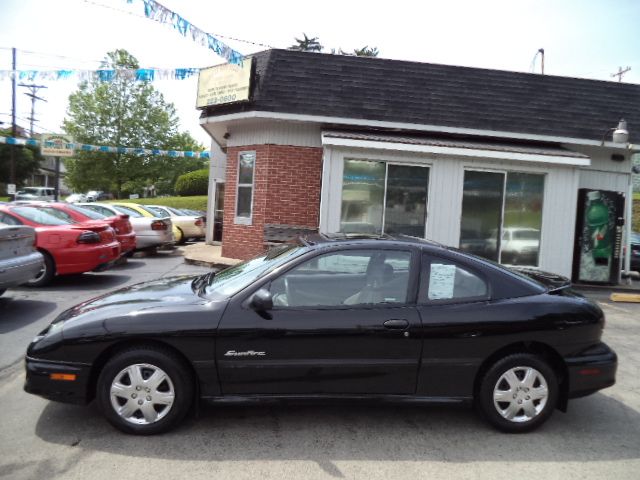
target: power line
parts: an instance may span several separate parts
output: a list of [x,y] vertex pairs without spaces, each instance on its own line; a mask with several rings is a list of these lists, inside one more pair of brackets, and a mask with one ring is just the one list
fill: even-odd
[[[158,23],[162,23],[161,21],[153,18],[149,18],[142,15],[131,12],[107,5],[102,4],[94,2],[90,0],[83,0],[85,3],[96,6],[112,10],[117,12],[126,14],[134,17],[141,18],[147,20],[152,20]],[[222,38],[226,39],[254,45],[271,49],[276,48],[270,45],[258,42],[247,40],[237,38],[220,34],[213,32],[209,32],[211,35]]]

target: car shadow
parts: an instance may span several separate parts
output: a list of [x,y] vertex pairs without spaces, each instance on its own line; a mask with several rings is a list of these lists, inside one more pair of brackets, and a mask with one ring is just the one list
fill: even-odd
[[56,276],[48,286],[34,288],[24,287],[18,289],[23,292],[36,291],[40,292],[64,290],[65,292],[74,291],[88,291],[106,288],[113,288],[125,284],[131,280],[131,276],[105,272],[94,273],[90,273]]
[[121,271],[132,270],[144,267],[146,265],[146,262],[139,260],[129,258],[131,259],[127,259],[126,263],[114,265],[110,271]]
[[50,302],[11,297],[12,290],[8,290],[0,299],[0,334],[4,334],[38,321],[54,311],[57,307],[56,302]]
[[95,405],[80,407],[51,403],[45,407],[36,425],[36,436],[49,443],[75,445],[88,451],[106,452],[126,456],[197,461],[298,460],[314,461],[326,472],[335,477],[343,476],[335,462],[344,460],[401,461],[491,462],[508,460],[512,462],[604,461],[640,458],[637,437],[640,428],[640,414],[616,399],[602,394],[597,394],[587,398],[572,401],[568,414],[557,413],[540,429],[525,435],[509,435],[495,431],[473,413],[471,409],[459,407],[425,407],[401,405],[353,405],[203,406],[197,419],[190,416],[179,429],[163,435],[146,437],[142,443],[138,437],[122,434],[107,424]]

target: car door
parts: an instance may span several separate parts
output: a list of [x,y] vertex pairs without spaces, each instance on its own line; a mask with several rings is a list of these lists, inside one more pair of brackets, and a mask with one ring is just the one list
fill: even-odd
[[222,391],[226,394],[279,394],[283,395],[362,394],[411,394],[415,392],[422,343],[419,337],[420,320],[414,301],[417,289],[419,256],[416,250],[399,248],[393,249],[349,248],[327,252],[304,260],[260,286],[269,290],[274,306],[267,312],[257,312],[248,306],[251,295],[234,298],[227,309],[219,328],[216,352]]

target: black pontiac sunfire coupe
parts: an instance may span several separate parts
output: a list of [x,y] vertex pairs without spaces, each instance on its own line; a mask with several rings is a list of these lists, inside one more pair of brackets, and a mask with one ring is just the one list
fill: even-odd
[[27,350],[25,391],[53,400],[85,404],[95,398],[109,422],[127,433],[152,434],[175,428],[199,399],[218,401],[338,399],[436,403],[466,402],[475,404],[484,417],[498,429],[508,432],[530,431],[545,422],[556,408],[566,411],[568,401],[614,384],[618,357],[601,339],[605,319],[599,306],[572,292],[566,279],[533,270],[518,272],[437,244],[408,237],[361,237],[312,235],[215,274],[167,278],[128,287],[88,301],[65,311],[34,339]]

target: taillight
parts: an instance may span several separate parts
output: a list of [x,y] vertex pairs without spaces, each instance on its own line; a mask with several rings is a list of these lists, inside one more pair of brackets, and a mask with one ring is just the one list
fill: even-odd
[[167,229],[167,225],[163,222],[159,220],[158,220],[151,222],[151,226],[152,230],[165,230]]
[[80,234],[77,240],[77,243],[84,244],[100,243],[100,235],[97,233],[92,231],[88,231],[81,234]]
[[204,223],[202,219],[198,218],[195,222],[195,225],[199,227],[203,226]]

